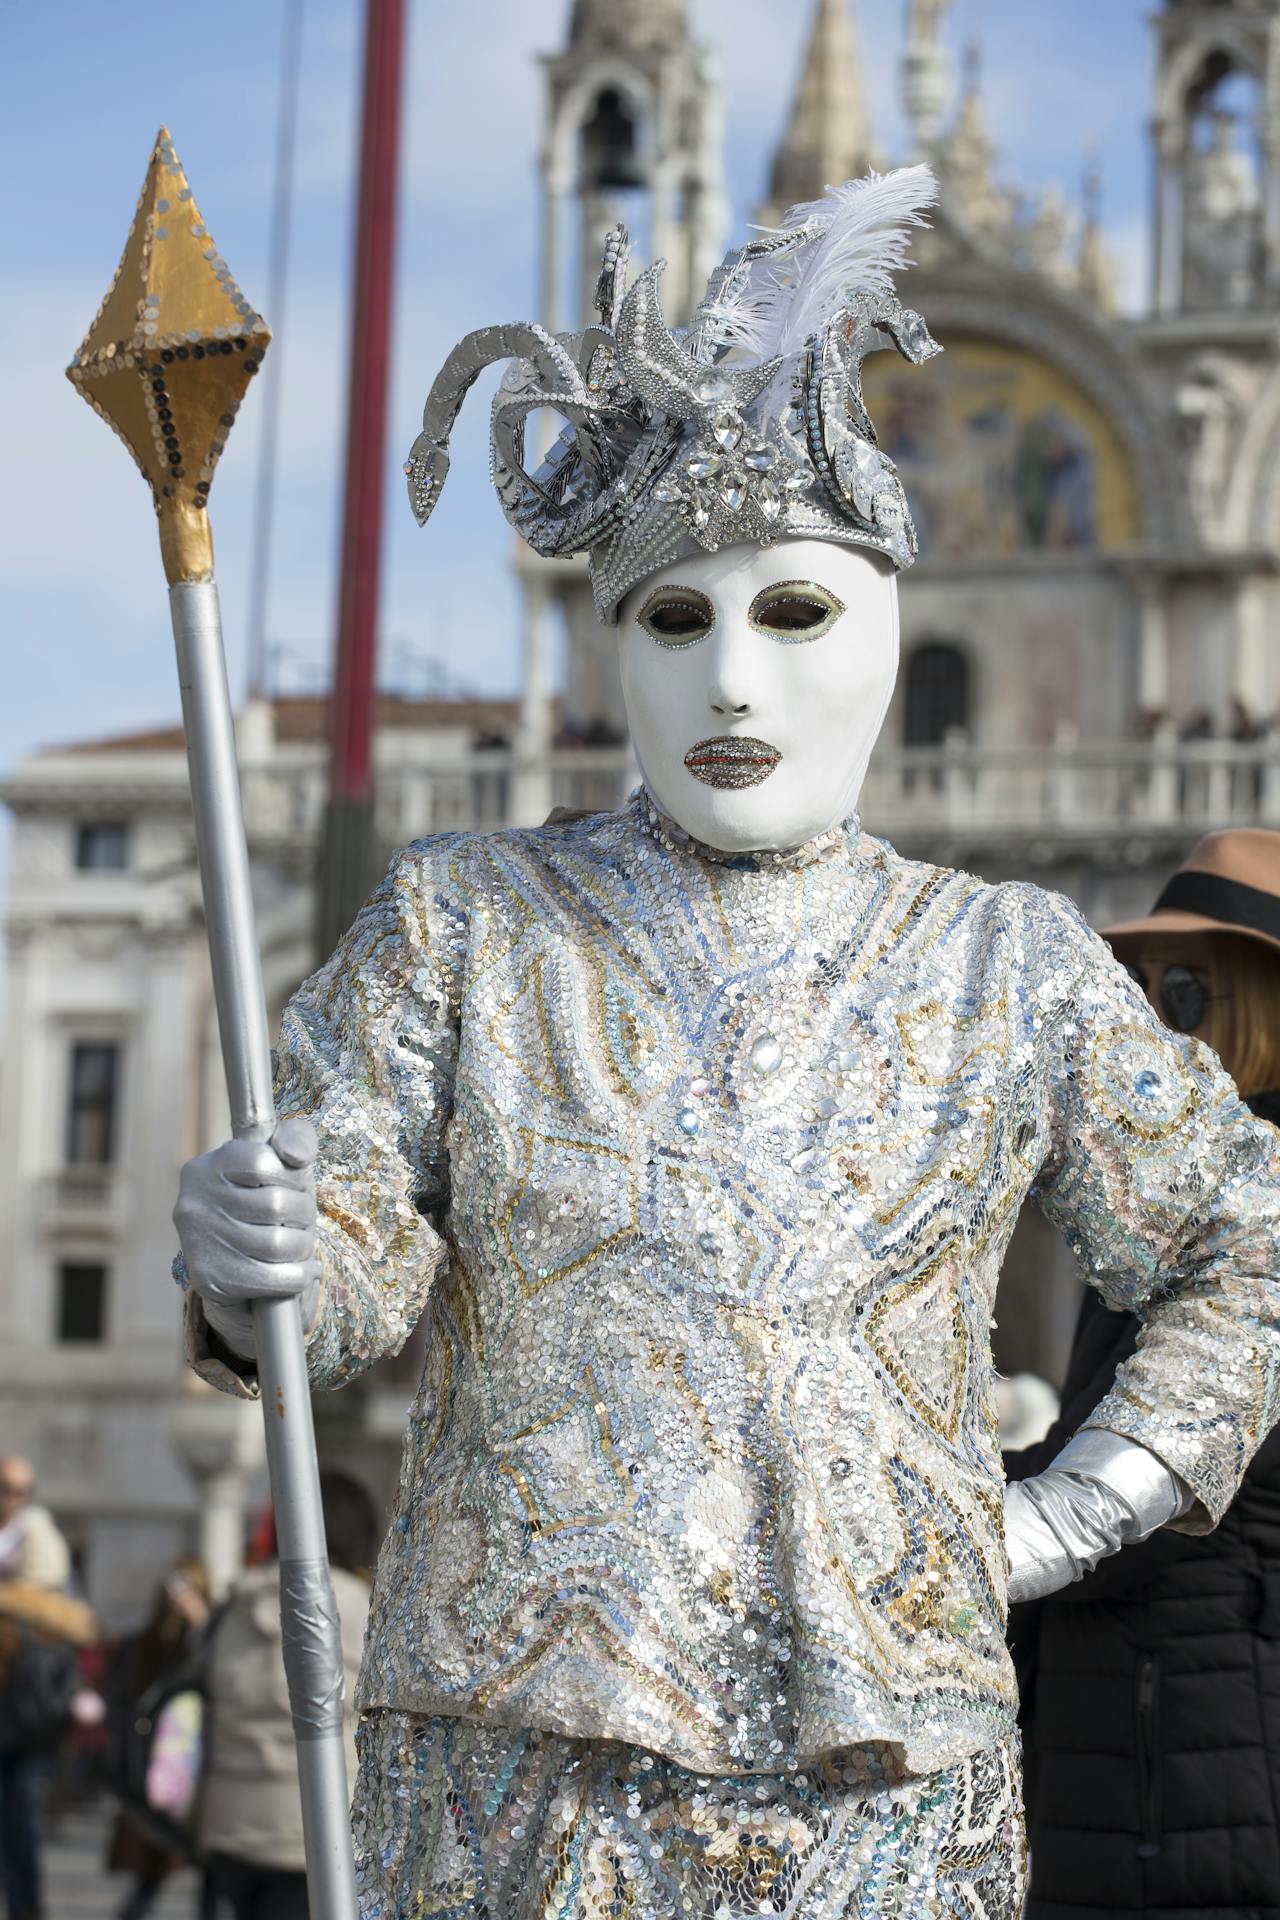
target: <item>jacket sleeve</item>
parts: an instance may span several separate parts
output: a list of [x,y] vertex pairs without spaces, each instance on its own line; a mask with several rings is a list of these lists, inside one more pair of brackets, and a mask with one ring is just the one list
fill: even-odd
[[[435,849],[426,844],[401,853],[330,959],[292,998],[284,1011],[276,1056],[276,1102],[278,1115],[311,1119],[319,1139],[316,1173],[321,1302],[307,1342],[308,1371],[316,1389],[343,1385],[378,1359],[400,1351],[416,1323],[448,1250],[427,1216],[445,1204],[448,1182],[444,1136],[451,1109],[458,1031],[457,989],[453,975],[463,936],[457,912],[434,885]],[[188,1296],[188,1355],[197,1371],[221,1387],[243,1394],[257,1392],[252,1363],[238,1363],[210,1333],[195,1295]]]
[[1142,1319],[1135,1353],[1121,1364],[1111,1388],[1082,1423],[1131,1438],[1149,1448],[1194,1491],[1198,1505],[1174,1526],[1186,1532],[1207,1532],[1226,1512],[1251,1457],[1280,1414],[1280,1143],[1274,1130],[1251,1116],[1216,1057],[1205,1045],[1165,1029],[1112,953],[1064,899],[1045,895],[1047,917],[1027,977],[1064,985],[1049,1002],[1038,1040],[1042,1090],[1040,1139],[1044,1154],[1031,1195],[1065,1234],[1087,1278],[1110,1304]]

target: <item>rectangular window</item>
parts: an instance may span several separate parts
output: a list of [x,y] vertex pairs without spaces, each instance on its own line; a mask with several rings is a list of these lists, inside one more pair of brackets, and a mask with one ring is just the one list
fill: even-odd
[[57,1314],[57,1338],[60,1343],[100,1344],[105,1338],[106,1267],[98,1263],[63,1263],[58,1269]]
[[119,1048],[115,1043],[74,1043],[71,1051],[67,1135],[67,1162],[71,1165],[108,1165],[112,1162]]
[[128,863],[128,829],[124,823],[93,823],[80,823],[76,830],[75,864],[79,871],[124,871]]

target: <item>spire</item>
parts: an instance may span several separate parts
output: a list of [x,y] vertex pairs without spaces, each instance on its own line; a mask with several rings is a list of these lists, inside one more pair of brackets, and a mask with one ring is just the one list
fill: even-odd
[[847,0],[819,0],[788,128],[773,162],[767,207],[761,217],[774,223],[790,205],[818,197],[827,184],[837,184],[865,173],[871,163],[870,144],[864,104],[861,67]]
[[941,37],[942,20],[950,0],[909,0],[907,38],[901,65],[904,109],[912,130],[913,150],[927,158],[933,153],[950,94],[951,72],[949,55]]
[[570,22],[569,49],[576,51],[585,45],[620,46],[632,51],[655,48],[668,49],[685,44],[688,38],[683,0],[574,0]]
[[995,148],[988,131],[981,89],[981,66],[979,48],[972,41],[965,49],[961,101],[955,122],[943,145],[942,165],[948,193],[962,216],[968,213],[972,224],[983,225],[981,213],[991,194]]
[[1095,156],[1086,167],[1082,195],[1084,217],[1077,262],[1076,285],[1081,296],[1105,312],[1114,312],[1116,305],[1116,269],[1114,260],[1105,250],[1102,239],[1100,217],[1101,191],[1101,167]]

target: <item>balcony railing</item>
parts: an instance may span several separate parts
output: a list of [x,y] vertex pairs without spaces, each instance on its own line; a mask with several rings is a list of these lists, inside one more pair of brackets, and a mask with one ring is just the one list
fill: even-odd
[[100,1232],[109,1228],[114,1219],[117,1194],[117,1172],[109,1165],[85,1163],[67,1165],[45,1176],[42,1185],[42,1212],[47,1225],[54,1230]]
[[[877,751],[864,787],[860,810],[870,830],[907,844],[936,836],[953,846],[1031,839],[1083,844],[1138,838],[1184,840],[1230,824],[1280,827],[1280,734],[1243,742],[1220,740],[1084,743],[1065,730],[1049,745],[992,747],[972,743],[956,730],[942,746]],[[512,822],[541,819],[554,806],[598,811],[619,805],[638,777],[629,748],[558,749],[535,761],[506,749],[481,749],[446,765],[400,763],[378,769],[378,833],[389,844],[452,829],[493,829]],[[295,768],[250,765],[244,771],[246,810],[254,840],[310,841],[319,833],[324,805],[324,770],[319,758]]]
[[[554,807],[596,811],[617,807],[639,778],[628,747],[589,748],[559,749],[532,761],[509,749],[476,749],[464,757],[432,765],[401,761],[377,768],[376,822],[380,838],[399,844],[426,834],[456,830],[492,830],[519,820],[542,818]],[[277,763],[242,766],[245,809],[251,840],[312,839],[320,832],[325,804],[325,768],[319,757],[291,768]]]
[[991,844],[1003,839],[1039,838],[1093,843],[1148,837],[1191,839],[1216,828],[1247,825],[1280,826],[1280,738],[1271,736],[1245,742],[1177,739],[1086,744],[1064,729],[1049,745],[1007,748],[976,746],[957,733],[939,748],[900,750],[875,756],[860,807],[869,828],[902,841],[928,834]]

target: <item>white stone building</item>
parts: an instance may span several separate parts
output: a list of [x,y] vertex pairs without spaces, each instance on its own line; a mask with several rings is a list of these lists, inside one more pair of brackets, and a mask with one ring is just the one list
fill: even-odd
[[[911,4],[901,73],[915,151],[937,165],[944,199],[911,291],[948,351],[924,370],[870,363],[868,401],[920,514],[923,554],[902,588],[903,677],[863,798],[864,821],[909,853],[1066,887],[1098,924],[1142,906],[1200,832],[1234,822],[1280,826],[1280,766],[1273,733],[1280,689],[1280,120],[1280,0],[1168,0],[1155,17],[1156,271],[1149,316],[1118,320],[1095,218],[1050,195],[1036,206],[998,184],[975,61],[955,89],[938,31],[942,4]],[[169,1218],[180,1163],[227,1131],[180,739],[176,730],[37,755],[11,772],[2,790],[15,819],[0,1116],[0,1445],[32,1454],[47,1498],[79,1549],[89,1593],[110,1622],[137,1611],[165,1558],[197,1541],[224,1574],[235,1562],[244,1501],[262,1487],[258,1418],[184,1376],[167,1269],[175,1242]],[[714,59],[690,39],[681,0],[576,0],[566,49],[546,62],[544,319],[579,324],[599,233],[622,213],[642,246],[671,256],[676,315],[721,249],[724,217]],[[609,806],[632,784],[610,639],[595,623],[583,568],[522,560],[526,665],[520,701],[382,701],[377,732],[378,835],[388,845],[440,827],[540,821],[552,806]],[[286,700],[247,709],[239,735],[265,976],[273,1011],[313,963],[314,864],[324,792],[324,710],[318,701]],[[867,112],[848,0],[815,0],[787,134],[759,184],[765,217],[884,156]],[[415,1361],[411,1353],[316,1407],[321,1446],[384,1493],[393,1469]],[[1033,1239],[1001,1307],[1005,1364],[1059,1365],[1075,1311],[1070,1284],[1048,1282],[1054,1256]],[[567,634],[567,680],[553,698],[549,666],[555,622]]]

